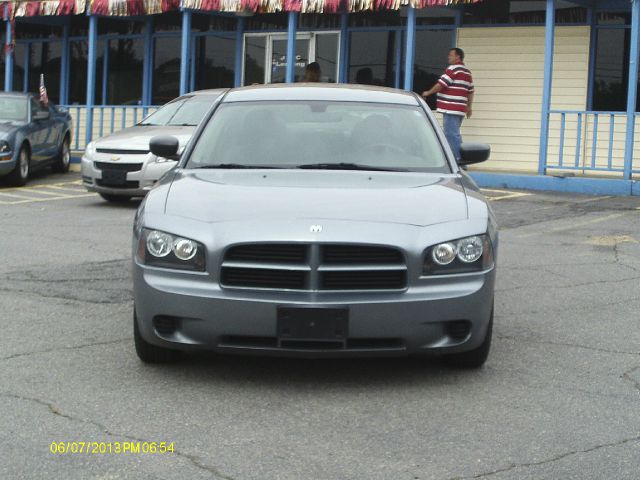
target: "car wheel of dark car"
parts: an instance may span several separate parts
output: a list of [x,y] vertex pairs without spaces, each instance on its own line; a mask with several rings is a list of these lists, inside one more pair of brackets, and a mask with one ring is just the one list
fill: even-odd
[[30,155],[28,147],[25,145],[23,145],[20,150],[18,154],[18,161],[13,171],[8,176],[9,183],[15,186],[21,186],[25,185],[28,179],[30,170]]
[[109,202],[120,203],[126,202],[130,200],[132,196],[118,195],[109,194],[103,193],[98,194],[105,200]]
[[68,172],[70,164],[70,155],[69,138],[65,137],[61,145],[59,153],[53,166],[53,171],[59,173],[64,173]]
[[134,340],[136,352],[141,361],[145,363],[157,364],[162,363],[172,363],[178,361],[182,356],[182,352],[178,350],[167,349],[150,344],[143,339],[140,332],[136,315],[134,310],[133,322],[134,324]]
[[491,313],[491,314],[485,337],[480,346],[473,350],[460,353],[443,355],[441,359],[444,364],[454,367],[471,369],[476,368],[480,368],[486,361],[488,357],[491,345],[493,320],[493,307]]

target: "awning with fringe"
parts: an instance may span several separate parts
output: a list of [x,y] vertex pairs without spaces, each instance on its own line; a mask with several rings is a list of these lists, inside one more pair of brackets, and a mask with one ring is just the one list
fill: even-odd
[[98,15],[115,16],[149,15],[178,10],[182,8],[198,11],[214,11],[234,13],[239,12],[271,13],[276,12],[321,13],[347,13],[367,11],[397,10],[405,6],[420,8],[477,3],[483,0],[54,0],[28,1],[0,1],[0,5],[8,8],[9,17],[29,17],[45,15],[70,15],[88,12]]

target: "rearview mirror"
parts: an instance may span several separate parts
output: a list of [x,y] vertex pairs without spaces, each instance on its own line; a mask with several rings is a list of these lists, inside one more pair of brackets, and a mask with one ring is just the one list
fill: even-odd
[[472,142],[467,142],[461,144],[460,151],[461,158],[458,164],[461,165],[466,165],[478,163],[486,161],[489,158],[491,149],[488,144]]
[[47,111],[36,111],[33,115],[33,120],[35,121],[46,120],[50,118],[50,113]]
[[172,160],[179,160],[178,150],[179,148],[179,143],[178,139],[172,136],[156,136],[151,138],[149,145],[150,146],[150,150],[154,155]]

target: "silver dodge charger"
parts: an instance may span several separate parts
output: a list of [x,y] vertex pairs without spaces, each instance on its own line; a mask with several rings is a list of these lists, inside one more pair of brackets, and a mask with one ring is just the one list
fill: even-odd
[[[449,364],[468,368],[481,367],[487,358],[491,343],[498,234],[494,213],[474,182],[456,163],[438,123],[422,99],[410,92],[372,87],[301,84],[250,87],[228,90],[207,114],[176,166],[145,198],[136,215],[133,240],[134,330],[136,353],[145,362],[176,361],[184,351],[203,349],[224,353],[318,357],[436,355]],[[158,157],[178,159],[179,140],[168,135],[152,138],[149,150]],[[488,145],[463,143],[461,164],[479,163],[489,157]]]

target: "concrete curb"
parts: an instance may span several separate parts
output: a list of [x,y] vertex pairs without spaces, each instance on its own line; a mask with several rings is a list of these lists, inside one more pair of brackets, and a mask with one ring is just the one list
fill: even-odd
[[480,187],[491,188],[521,189],[525,190],[550,191],[599,195],[610,195],[623,196],[640,195],[640,181],[616,179],[602,179],[578,177],[562,177],[489,173],[481,172],[469,172],[469,174]]

